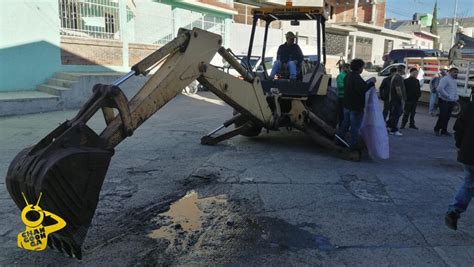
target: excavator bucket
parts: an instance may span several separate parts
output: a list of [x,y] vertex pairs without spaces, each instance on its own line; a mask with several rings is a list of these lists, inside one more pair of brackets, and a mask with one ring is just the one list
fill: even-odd
[[[48,236],[48,245],[79,259],[82,257],[81,248],[96,209],[99,198],[99,194],[114,150],[105,148],[103,142],[97,134],[85,124],[76,124],[71,126],[71,121],[66,121],[37,144],[20,152],[12,162],[9,167],[6,179],[7,189],[17,206],[22,210],[26,205],[25,200],[22,195],[23,192],[30,203],[35,201],[42,192],[40,207],[45,210],[57,215],[66,221],[66,227]],[[49,225],[47,216],[43,222],[43,226]]]
[[[209,63],[223,41],[220,36],[197,29],[192,30],[180,30],[178,37],[133,66],[131,71],[111,85],[98,84],[94,86],[92,95],[74,118],[63,123],[35,145],[20,152],[9,166],[6,179],[7,188],[16,205],[22,210],[28,203],[34,203],[42,194],[40,208],[58,216],[66,222],[66,226],[48,236],[48,245],[77,258],[82,258],[81,248],[98,204],[100,192],[115,146],[132,134],[136,128],[160,108],[180,92],[183,87],[195,80],[201,73],[198,67],[203,63]],[[164,71],[153,74],[133,99],[129,102],[119,85],[135,75],[146,75],[150,70],[161,63]],[[99,135],[85,124],[101,109],[107,126]],[[55,220],[46,216],[43,222],[43,227],[50,224]],[[200,51],[196,55],[193,51]]]

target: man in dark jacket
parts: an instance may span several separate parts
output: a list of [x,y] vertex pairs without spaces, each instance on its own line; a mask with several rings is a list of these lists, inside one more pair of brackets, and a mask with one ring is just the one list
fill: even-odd
[[384,121],[386,121],[390,110],[390,86],[391,80],[393,76],[397,71],[398,70],[394,67],[390,69],[390,74],[388,77],[384,78],[381,84],[379,89],[380,97],[384,102],[383,111],[383,115]]
[[388,126],[390,130],[390,134],[398,136],[404,136],[398,129],[398,125],[399,119],[403,111],[403,104],[406,100],[406,91],[403,77],[405,73],[405,65],[397,65],[397,72],[392,77],[390,85],[390,109],[391,107],[390,113],[390,117],[388,122]]
[[458,149],[458,161],[464,165],[464,183],[458,191],[453,202],[449,207],[448,211],[445,217],[445,222],[448,227],[454,230],[457,230],[457,222],[460,217],[460,214],[464,212],[467,208],[469,203],[474,195],[474,108],[473,95],[471,95],[471,101],[466,106],[466,108],[456,122],[454,126],[456,145]]
[[358,144],[360,126],[361,126],[363,112],[365,105],[365,93],[374,85],[375,81],[374,77],[365,82],[360,75],[362,73],[365,62],[360,59],[355,59],[351,61],[350,66],[351,71],[346,76],[344,80],[344,97],[343,101],[344,111],[344,119],[339,129],[338,134],[340,137],[344,138],[350,127],[351,137],[350,145],[351,149],[359,149]]
[[408,121],[409,116],[410,118],[410,124],[409,128],[415,129],[419,129],[416,127],[414,118],[416,113],[417,104],[418,100],[421,96],[421,92],[420,83],[417,78],[418,72],[417,68],[410,68],[410,76],[404,80],[404,83],[406,91],[407,99],[404,108],[404,113],[403,115],[401,129],[404,129]]
[[290,75],[290,80],[296,80],[297,76],[297,70],[298,66],[300,66],[304,59],[304,57],[300,47],[295,42],[296,35],[291,31],[286,34],[286,39],[287,41],[283,44],[279,46],[277,53],[277,59],[274,63],[270,76],[271,79],[274,79],[275,75],[283,68],[288,68]]

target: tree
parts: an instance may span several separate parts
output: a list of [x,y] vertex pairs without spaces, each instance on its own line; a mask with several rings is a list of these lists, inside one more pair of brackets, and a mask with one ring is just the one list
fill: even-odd
[[[438,31],[437,27],[438,23],[437,18],[437,2],[436,0],[433,12],[432,23],[431,22],[430,32],[435,35],[438,35]],[[439,39],[435,38],[433,40],[433,48],[435,49],[439,49]]]

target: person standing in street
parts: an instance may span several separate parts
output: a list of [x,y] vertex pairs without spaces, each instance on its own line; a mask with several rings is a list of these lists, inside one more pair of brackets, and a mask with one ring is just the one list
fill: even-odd
[[344,108],[344,119],[338,131],[338,135],[344,139],[350,127],[351,138],[349,144],[351,149],[356,150],[360,149],[359,144],[359,132],[362,121],[364,106],[365,108],[365,93],[374,85],[376,80],[375,77],[370,78],[366,83],[361,76],[365,63],[362,59],[353,59],[350,64],[350,71],[346,76],[344,80],[344,98],[343,102]]
[[383,101],[384,102],[383,111],[383,115],[384,121],[387,121],[387,118],[390,111],[390,85],[393,75],[397,72],[397,68],[391,68],[390,70],[390,74],[388,77],[384,78],[380,86],[379,91],[380,97]]
[[445,216],[445,222],[448,227],[454,230],[457,230],[457,223],[461,213],[465,212],[474,194],[474,117],[474,107],[473,96],[471,93],[471,98],[460,118],[456,122],[454,126],[456,146],[458,149],[458,161],[464,165],[464,183],[459,189],[454,199],[453,203],[449,206],[448,211]]
[[451,135],[447,130],[449,120],[451,116],[452,110],[455,104],[459,97],[457,90],[457,83],[456,81],[459,70],[456,67],[452,67],[449,71],[447,75],[440,80],[437,90],[439,97],[439,103],[440,113],[436,124],[434,128],[435,135],[444,135],[448,136]]
[[418,73],[417,67],[410,69],[410,78],[405,79],[404,83],[406,91],[407,96],[402,120],[401,129],[404,129],[408,121],[408,118],[410,118],[410,123],[409,128],[418,129],[415,124],[415,119],[414,121],[418,100],[421,95],[421,89],[419,80],[417,79]]
[[337,68],[338,67],[340,73],[342,70],[344,65],[348,65],[345,61],[343,55],[340,55],[340,57],[336,64]]
[[397,73],[394,74],[391,80],[390,87],[390,115],[388,123],[389,133],[393,135],[400,136],[404,135],[399,131],[398,126],[399,119],[403,111],[403,104],[406,100],[406,91],[403,76],[405,72],[405,65],[397,65]]
[[453,65],[455,60],[459,60],[462,59],[462,55],[461,50],[465,43],[463,40],[459,40],[449,51],[448,57],[450,66],[451,65]]
[[384,69],[390,65],[390,61],[388,55],[389,54],[386,54],[382,56],[382,60],[384,61],[382,69]]
[[434,117],[436,114],[436,106],[438,101],[438,97],[437,88],[439,84],[440,79],[445,76],[447,74],[446,70],[442,70],[435,77],[431,80],[429,85],[430,87],[430,95],[429,110],[429,114]]
[[344,109],[343,105],[344,93],[344,80],[347,74],[350,70],[350,65],[348,64],[343,64],[343,65],[339,74],[336,79],[337,83],[337,92],[338,98],[339,112],[338,117],[339,115],[339,127],[341,127],[342,122],[344,118]]
[[[415,64],[415,67],[418,72],[417,76],[416,77],[418,80],[420,84],[420,88],[423,87],[424,81],[424,72],[420,65],[419,64]],[[409,77],[411,74],[410,72]]]

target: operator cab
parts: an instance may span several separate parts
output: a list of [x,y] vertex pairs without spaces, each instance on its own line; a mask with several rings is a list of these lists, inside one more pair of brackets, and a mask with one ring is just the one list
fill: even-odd
[[[284,6],[282,7],[273,7],[257,8],[252,10],[253,18],[253,23],[247,58],[252,58],[252,49],[254,45],[254,39],[257,25],[263,22],[265,26],[261,58],[266,58],[266,51],[269,28],[270,24],[274,21],[290,21],[291,25],[298,26],[301,21],[314,21],[316,26],[316,44],[312,56],[304,55],[305,58],[303,62],[298,68],[297,80],[290,81],[287,74],[284,70],[280,72],[280,79],[271,80],[268,75],[272,66],[268,64],[261,64],[260,71],[254,72],[262,81],[262,85],[266,93],[270,92],[272,88],[278,88],[279,92],[287,96],[301,97],[318,94],[318,90],[322,87],[326,88],[329,83],[329,76],[325,75],[326,52],[325,45],[325,23],[327,19],[325,10],[323,6],[317,7]],[[250,63],[244,65],[250,65]]]

